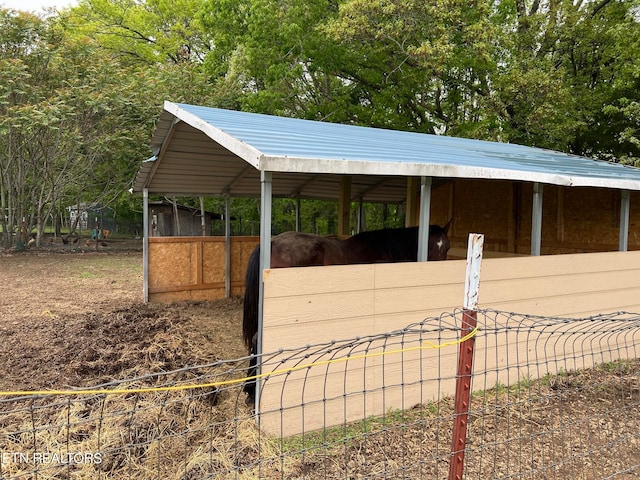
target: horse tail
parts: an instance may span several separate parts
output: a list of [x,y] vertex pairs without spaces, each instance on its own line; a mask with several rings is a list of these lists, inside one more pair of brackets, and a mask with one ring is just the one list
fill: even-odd
[[243,339],[248,349],[251,349],[254,336],[257,332],[258,326],[259,281],[260,275],[259,269],[260,265],[260,246],[257,246],[250,255],[246,272],[245,281],[245,291],[243,311]]

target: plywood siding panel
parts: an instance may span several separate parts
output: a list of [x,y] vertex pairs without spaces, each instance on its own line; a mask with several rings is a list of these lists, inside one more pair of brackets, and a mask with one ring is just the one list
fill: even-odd
[[195,283],[195,276],[194,263],[196,252],[192,244],[186,243],[178,243],[174,244],[166,243],[161,243],[155,244],[151,243],[149,254],[154,257],[154,262],[149,264],[149,287],[165,285],[169,278],[172,283],[180,285]]
[[[507,182],[488,180],[454,179],[452,183],[452,200],[454,219],[450,233],[454,247],[465,247],[468,233],[476,232],[485,234],[485,250],[525,253],[530,253],[532,185],[526,182]],[[618,244],[620,201],[620,192],[615,190],[585,187],[575,188],[545,185],[543,205],[542,254],[559,254],[594,251],[616,251]],[[629,248],[636,251],[640,248],[640,192],[631,192]],[[432,218],[442,218],[447,215],[448,205],[439,201],[432,203]]]
[[255,237],[238,237],[238,241],[232,241],[231,246],[231,261],[232,267],[231,278],[233,282],[241,282],[244,284],[245,275],[250,256],[253,251],[259,244],[259,238]]
[[547,276],[554,276],[560,274],[568,275],[581,273],[625,270],[629,268],[635,269],[632,262],[636,252],[606,252],[595,255],[574,254],[534,257],[522,257],[487,259],[483,260],[482,273],[482,281],[489,281],[496,279],[529,278]]
[[[148,280],[149,300],[153,302],[166,302],[182,300],[210,300],[224,298],[226,294],[225,280],[226,272],[226,239],[222,237],[154,237],[149,239],[149,275]],[[249,256],[251,252],[260,241],[257,237],[231,237],[231,295],[240,295],[244,294],[244,278]]]
[[552,277],[540,277],[528,279],[518,279],[498,280],[486,283],[483,287],[480,304],[484,306],[485,304],[518,302],[523,300],[548,301],[553,298],[565,298],[569,303],[573,303],[570,297],[593,294],[605,294],[609,292],[615,295],[626,289],[640,288],[640,279],[637,271],[623,271],[618,274],[612,272],[560,275]]
[[284,345],[290,345],[301,337],[313,339],[314,343],[346,338],[350,335],[358,336],[376,332],[373,328],[373,290],[356,292],[341,292],[336,294],[329,299],[325,294],[304,297],[298,296],[285,299],[279,298],[265,298],[264,309],[269,319],[269,327],[274,335],[263,338],[263,351],[271,351],[279,349]]
[[203,275],[202,282],[206,284],[211,283],[220,282],[224,283],[225,279],[226,261],[225,257],[226,253],[226,248],[225,239],[221,238],[219,241],[213,242],[207,242],[202,244],[202,267]]

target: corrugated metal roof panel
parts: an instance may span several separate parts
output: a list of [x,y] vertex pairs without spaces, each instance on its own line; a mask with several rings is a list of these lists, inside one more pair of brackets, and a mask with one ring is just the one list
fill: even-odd
[[[419,176],[520,180],[571,186],[586,186],[640,190],[640,169],[558,152],[518,145],[288,118],[166,102],[152,140],[152,149],[158,157],[158,168],[150,168],[143,164],[136,179],[134,190],[139,191],[146,185],[154,193],[196,192],[209,195],[239,192],[252,192],[259,197],[260,188],[255,179],[259,170],[274,171],[274,195],[290,196],[299,191],[304,198],[326,198],[327,186],[339,184],[338,174],[362,175],[353,194],[355,199],[363,192],[379,201],[401,201],[402,182],[386,185],[380,182],[380,176],[396,177]],[[173,180],[173,186],[167,191],[166,177],[159,183],[165,165]],[[323,182],[309,181],[309,174],[321,175]]]

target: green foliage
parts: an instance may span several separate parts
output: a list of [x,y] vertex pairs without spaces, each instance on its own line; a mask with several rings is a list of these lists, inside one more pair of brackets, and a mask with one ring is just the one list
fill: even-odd
[[352,0],[341,4],[339,17],[323,27],[330,37],[353,52],[349,62],[341,64],[341,75],[353,86],[354,112],[366,124],[431,133],[473,134],[486,128],[483,124],[494,122],[486,107],[484,99],[488,91],[488,75],[494,68],[492,38],[496,32],[490,21],[490,8],[487,3],[475,2],[471,9],[468,2],[443,0],[434,2],[400,1],[368,2],[361,0]]
[[246,0],[242,1],[208,0],[199,19],[211,35],[213,47],[205,59],[205,67],[214,80],[220,101],[226,105],[233,105],[244,110],[315,119],[343,120],[340,110],[344,86],[332,73],[345,53],[343,49],[326,41],[325,35],[317,28],[323,21],[336,13],[336,7],[329,0]]
[[208,49],[207,39],[201,33],[200,25],[194,19],[202,6],[204,0],[148,0],[144,1],[130,0],[83,0],[77,8],[73,9],[65,20],[75,33],[92,38],[104,48],[117,55],[122,63],[143,63],[150,66],[167,61],[174,63],[189,63],[202,60]]
[[616,139],[622,152],[619,156],[621,163],[636,166],[640,166],[640,101],[631,100],[627,98],[623,97],[612,104],[604,106],[603,113],[611,122],[619,123],[622,127]]

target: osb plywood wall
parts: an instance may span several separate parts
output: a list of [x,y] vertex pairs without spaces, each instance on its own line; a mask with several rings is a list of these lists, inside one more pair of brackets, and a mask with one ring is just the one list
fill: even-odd
[[[443,312],[451,312],[463,304],[465,260],[442,262],[272,269],[266,272],[263,344],[263,352],[274,352],[281,348],[296,347],[393,331]],[[389,409],[406,408],[439,396],[453,394],[457,347],[451,346],[442,349],[428,348],[391,356],[349,360],[274,376],[265,381],[261,399],[261,428],[276,434],[289,435],[384,413]],[[536,315],[558,316],[574,318],[621,310],[640,312],[640,252],[610,252],[573,255],[484,259],[481,272],[480,307]],[[504,365],[537,353],[529,351],[526,344],[511,344],[511,351],[502,351],[503,346],[477,344],[478,349],[489,353],[477,356],[476,368],[493,370],[497,381],[506,370]],[[278,358],[272,358],[265,370],[287,368],[290,364],[280,364]],[[421,338],[423,342],[443,343],[443,339],[434,334],[434,338]],[[371,352],[383,348],[375,343],[367,346]],[[563,351],[549,351],[546,356],[564,355]],[[303,363],[311,363],[316,359],[312,353]],[[631,338],[631,342],[640,342],[640,338]],[[450,379],[440,383],[434,379]]]
[[[485,250],[489,251],[522,254],[530,254],[533,187],[531,183],[500,181],[455,179],[434,189],[432,203],[432,223],[446,223],[450,217],[454,219],[449,233],[455,247],[466,247],[466,240],[469,233],[485,233]],[[618,249],[621,195],[620,191],[609,189],[544,185],[543,196],[542,254],[574,253],[600,251],[614,251]],[[640,250],[640,192],[631,192],[629,236],[629,250]]]
[[[148,281],[149,301],[167,302],[182,300],[211,300],[225,297],[226,293],[225,283],[226,239],[222,237],[151,237],[149,241],[149,270]],[[231,295],[242,295],[244,291],[244,277],[249,257],[254,248],[259,244],[259,237],[231,237]]]

